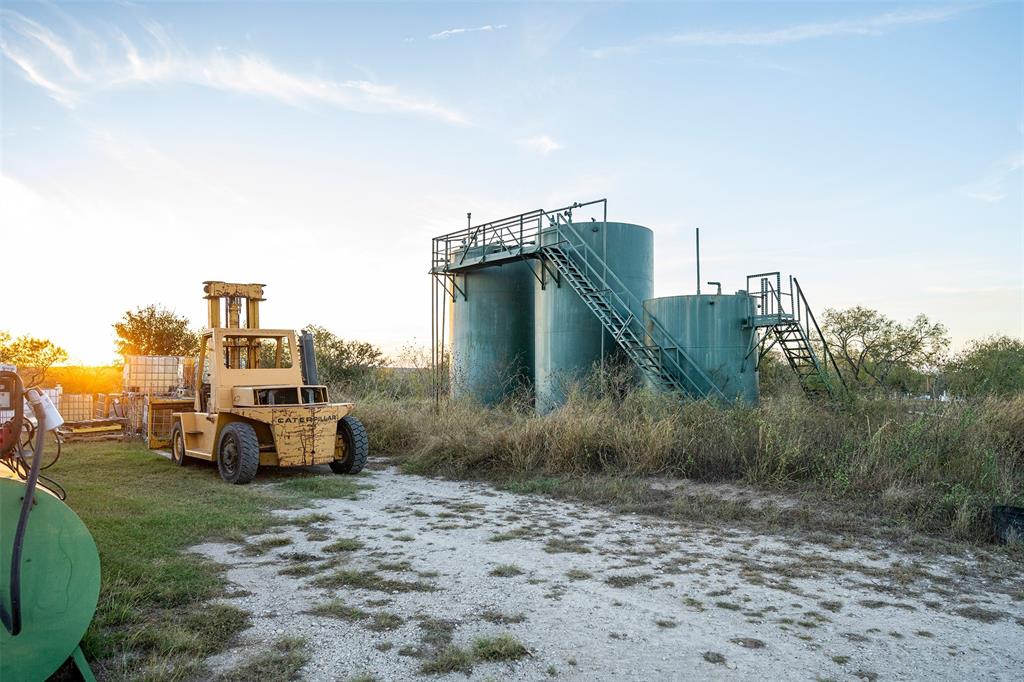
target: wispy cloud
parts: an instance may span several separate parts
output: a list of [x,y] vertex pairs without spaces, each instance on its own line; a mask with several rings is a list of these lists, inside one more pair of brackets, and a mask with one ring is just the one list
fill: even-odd
[[1008,284],[1004,285],[999,285],[968,287],[936,286],[924,287],[923,292],[931,294],[958,296],[961,295],[965,296],[969,295],[990,294],[1021,291],[1024,287],[1019,285]]
[[991,173],[976,181],[959,188],[968,197],[989,203],[995,203],[1001,201],[1007,197],[1009,191],[1007,187],[1011,175],[1024,169],[1024,154],[1019,153],[999,163]]
[[[396,86],[364,80],[341,80],[297,74],[280,68],[267,58],[256,54],[218,50],[206,55],[196,55],[177,42],[158,24],[146,21],[141,24],[146,40],[141,44],[120,31],[114,40],[73,49],[68,42],[49,29],[13,11],[4,10],[0,17],[8,30],[0,41],[0,52],[18,68],[24,78],[47,92],[62,105],[73,107],[92,92],[165,83],[186,83],[238,94],[273,99],[292,106],[305,106],[319,103],[347,110],[363,112],[403,112],[423,115],[452,124],[465,125],[470,121],[462,112],[445,106],[428,97],[405,92]],[[117,55],[95,60],[87,66],[80,63],[79,54]]]
[[563,146],[548,135],[541,135],[519,141],[521,145],[542,155],[546,155],[553,151],[560,150]]
[[893,11],[866,18],[804,23],[778,28],[733,30],[691,30],[670,35],[652,36],[630,43],[591,50],[593,57],[605,57],[617,54],[629,53],[662,46],[705,47],[772,47],[831,37],[854,36],[877,36],[902,26],[945,22],[972,8],[967,5],[948,5],[939,7]]
[[508,28],[505,24],[492,25],[488,24],[483,26],[472,28],[454,28],[441,31],[430,35],[428,39],[435,40],[443,40],[455,36],[469,33],[480,32],[492,32]]

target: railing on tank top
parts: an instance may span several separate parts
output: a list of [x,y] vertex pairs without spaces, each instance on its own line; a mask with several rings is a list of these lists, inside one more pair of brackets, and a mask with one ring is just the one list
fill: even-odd
[[541,236],[547,226],[557,217],[571,220],[572,211],[598,205],[602,206],[603,223],[607,218],[607,199],[599,199],[552,210],[537,209],[462,229],[433,238],[431,272],[442,272],[450,268],[462,266],[472,250],[480,249],[481,262],[487,262],[488,248],[496,247],[503,252],[522,252],[526,249],[538,250],[541,245]]

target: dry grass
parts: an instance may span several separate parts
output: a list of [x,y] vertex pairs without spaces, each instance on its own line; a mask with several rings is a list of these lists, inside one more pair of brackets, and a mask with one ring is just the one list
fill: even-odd
[[521,568],[513,564],[502,564],[497,566],[489,572],[489,576],[494,577],[512,577],[524,574]]
[[745,637],[737,637],[729,640],[730,642],[749,649],[758,649],[763,648],[766,646],[763,641],[755,638]]
[[986,623],[993,623],[1005,619],[1009,614],[1002,611],[991,610],[972,605],[962,608],[956,610],[956,613],[964,617]]
[[524,613],[508,614],[493,610],[487,610],[482,613],[482,618],[487,621],[496,624],[517,624],[525,621],[526,617]]
[[322,575],[314,579],[311,584],[316,587],[331,589],[341,588],[358,589],[383,592],[394,594],[401,592],[434,592],[437,588],[433,585],[419,581],[411,582],[384,578],[373,572],[344,569],[331,573]]
[[[732,481],[788,491],[811,490],[823,496],[855,501],[859,509],[892,519],[916,531],[937,532],[960,539],[988,540],[991,504],[1024,504],[1024,397],[928,406],[877,399],[831,405],[809,402],[801,396],[766,399],[757,407],[726,407],[702,400],[683,403],[642,389],[620,394],[574,389],[565,407],[542,417],[519,405],[488,410],[467,402],[447,401],[437,409],[431,400],[411,398],[400,400],[372,395],[359,398],[359,416],[367,424],[375,452],[403,454],[406,471],[506,481],[527,478],[581,479],[593,476],[615,476],[627,492],[633,478],[659,476],[717,482]],[[714,512],[738,518],[750,512],[742,503],[730,510],[719,503]],[[698,516],[705,501],[689,498],[682,503]]]
[[726,664],[726,657],[718,652],[707,651],[702,654],[705,661],[715,664]]
[[351,621],[361,620],[370,617],[368,613],[360,608],[351,606],[338,599],[333,599],[329,601],[320,603],[311,608],[309,612],[314,615],[335,618],[340,620]]

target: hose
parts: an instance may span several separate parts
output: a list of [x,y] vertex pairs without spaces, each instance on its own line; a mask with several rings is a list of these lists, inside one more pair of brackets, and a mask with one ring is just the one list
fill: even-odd
[[[0,620],[11,635],[16,636],[21,632],[21,560],[25,534],[29,515],[34,499],[34,493],[38,480],[46,432],[45,428],[36,428],[36,441],[31,466],[26,482],[26,487],[15,533],[11,559],[10,582],[10,595],[11,611],[9,615],[0,603]],[[44,425],[46,417],[42,405],[38,402],[32,402],[32,407],[39,425]],[[15,447],[20,450],[20,436]],[[16,402],[21,403],[20,391]],[[15,413],[20,413],[22,409],[17,409]]]

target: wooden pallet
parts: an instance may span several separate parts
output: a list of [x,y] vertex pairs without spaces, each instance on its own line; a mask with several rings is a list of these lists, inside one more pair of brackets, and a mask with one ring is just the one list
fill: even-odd
[[103,419],[96,419],[72,421],[66,421],[56,430],[65,442],[81,442],[92,441],[125,440],[127,436],[127,420],[123,418],[107,418]]

